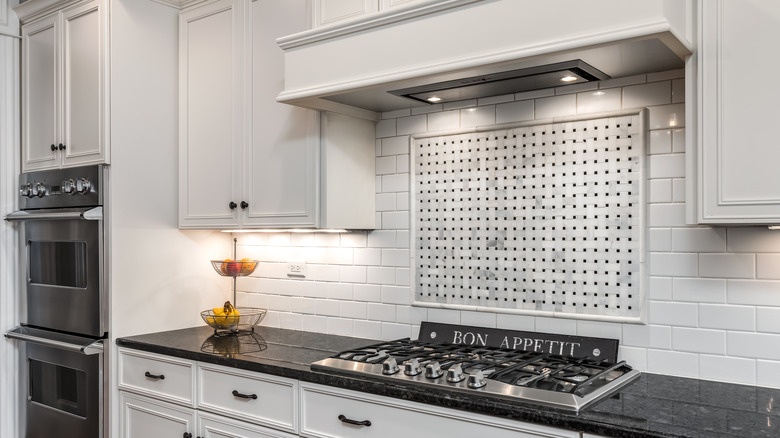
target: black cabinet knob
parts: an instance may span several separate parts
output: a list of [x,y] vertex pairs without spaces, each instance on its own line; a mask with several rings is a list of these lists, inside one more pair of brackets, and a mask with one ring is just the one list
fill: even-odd
[[241,209],[245,209],[250,205],[245,201],[241,201],[241,205],[240,203]]
[[192,434],[188,432],[186,432],[183,434],[183,438],[192,438]]
[[236,208],[237,208],[237,204],[235,202],[231,201],[229,204],[229,208],[232,210]]
[[58,149],[61,150],[65,150],[66,148],[67,147],[63,144],[61,142],[58,146]]
[[57,146],[55,144],[51,144],[51,151],[55,151],[57,150]]

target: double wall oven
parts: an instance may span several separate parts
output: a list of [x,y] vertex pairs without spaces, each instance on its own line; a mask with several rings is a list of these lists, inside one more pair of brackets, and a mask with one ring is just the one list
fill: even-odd
[[24,303],[20,326],[4,335],[19,342],[23,362],[21,368],[22,422],[23,436],[27,438],[49,437],[56,435],[72,438],[94,438],[107,436],[104,418],[108,410],[104,390],[107,386],[107,355],[103,353],[103,342],[108,336],[108,289],[105,203],[108,179],[107,166],[92,166],[25,173],[20,176],[19,197],[20,210],[8,215],[5,220],[18,223],[22,244],[22,272]]

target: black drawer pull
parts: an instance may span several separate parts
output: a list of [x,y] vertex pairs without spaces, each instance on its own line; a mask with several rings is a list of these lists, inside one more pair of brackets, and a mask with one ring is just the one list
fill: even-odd
[[186,432],[183,434],[183,438],[192,438],[192,434],[188,432]]
[[360,421],[350,419],[346,417],[343,414],[338,416],[338,418],[341,422],[360,426],[367,426],[365,427],[371,426],[371,422],[370,420],[366,420]]
[[145,376],[148,378],[157,379],[161,380],[165,379],[165,376],[161,374],[159,375],[154,375],[147,371],[146,373],[145,371]]
[[256,399],[259,397],[255,394],[248,394],[250,395],[240,393],[236,390],[233,390],[232,393],[233,396],[242,398],[251,399]]

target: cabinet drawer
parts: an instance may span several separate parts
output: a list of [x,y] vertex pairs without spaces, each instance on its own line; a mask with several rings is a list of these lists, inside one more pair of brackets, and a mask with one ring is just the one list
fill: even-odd
[[[408,436],[466,436],[500,438],[550,437],[569,438],[579,438],[579,433],[461,411],[442,408],[366,394],[309,384],[301,384],[301,437],[370,438]],[[363,425],[351,424],[344,420],[352,420],[365,423]]]
[[232,417],[292,433],[297,433],[297,416],[298,396],[297,381],[278,377],[213,365],[198,363],[197,403],[198,409]]
[[194,362],[186,360],[128,349],[119,348],[119,389],[135,392],[144,395],[158,398],[189,406],[194,408],[194,387],[195,369]]

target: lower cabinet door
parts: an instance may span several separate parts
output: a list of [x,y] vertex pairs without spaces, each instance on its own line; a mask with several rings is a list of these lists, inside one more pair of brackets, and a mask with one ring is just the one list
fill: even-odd
[[174,438],[187,437],[195,438],[196,434],[196,411],[193,409],[120,391],[120,438],[135,438],[168,437]]
[[199,419],[198,438],[294,438],[294,435],[230,419],[221,416],[199,412]]
[[301,383],[301,417],[300,436],[310,438],[379,438],[422,437],[528,438],[580,438],[580,433],[495,417],[444,408],[318,385]]

